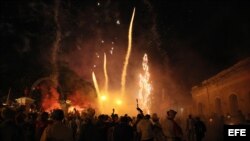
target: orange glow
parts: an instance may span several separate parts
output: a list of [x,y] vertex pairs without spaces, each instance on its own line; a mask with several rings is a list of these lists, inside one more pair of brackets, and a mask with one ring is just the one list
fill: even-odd
[[94,103],[93,99],[82,92],[82,91],[79,90],[74,92],[69,96],[68,95],[69,102],[70,100],[70,105],[74,107],[84,108],[92,106]]
[[45,110],[43,111],[50,112],[54,109],[61,109],[61,106],[59,102],[58,103],[59,99],[59,94],[55,88],[54,87],[50,87],[49,92],[47,94],[43,95],[42,102],[42,108]]
[[68,109],[68,113],[74,113],[79,112],[80,113],[84,110],[86,109],[79,106],[70,106]]
[[116,110],[116,113],[123,114],[126,112],[130,111],[131,110],[128,106],[128,105],[122,103],[125,103],[125,98],[117,97],[117,94],[119,93],[113,92],[108,93],[110,94],[104,93],[101,92],[101,96],[97,99],[99,99],[99,106],[101,113],[105,113],[106,114],[111,113],[113,108]]

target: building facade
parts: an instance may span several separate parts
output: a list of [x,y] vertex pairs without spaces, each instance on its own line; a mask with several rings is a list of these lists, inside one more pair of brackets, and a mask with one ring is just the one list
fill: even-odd
[[250,57],[246,58],[246,59],[239,62],[231,67],[227,69],[222,71],[216,75],[207,80],[203,81],[199,86],[194,86],[191,91],[193,102],[193,113],[207,117],[215,113],[218,115],[225,115],[223,116],[232,115],[237,115],[240,111],[245,116],[250,113]]

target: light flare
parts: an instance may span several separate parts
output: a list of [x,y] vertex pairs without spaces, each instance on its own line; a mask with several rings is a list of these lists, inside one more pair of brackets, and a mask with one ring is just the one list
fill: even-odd
[[117,105],[121,105],[122,104],[122,100],[118,99],[116,99],[116,103]]
[[120,20],[117,20],[116,23],[118,25],[120,25]]
[[125,59],[123,68],[122,72],[121,85],[121,92],[122,96],[123,96],[125,92],[126,78],[127,72],[127,68],[129,61],[130,56],[132,48],[132,34],[133,24],[135,12],[135,8],[134,7],[132,17],[130,23],[128,35],[128,48]]
[[107,100],[107,96],[106,95],[102,95],[101,97],[100,95],[100,100],[102,101],[106,101]]

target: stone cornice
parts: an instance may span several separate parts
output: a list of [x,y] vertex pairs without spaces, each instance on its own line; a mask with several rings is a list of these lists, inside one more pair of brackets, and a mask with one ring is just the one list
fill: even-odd
[[193,91],[191,92],[193,95],[193,92],[198,91],[202,89],[204,87],[222,80],[230,76],[236,72],[240,70],[242,70],[242,68],[246,68],[250,73],[250,57],[249,57],[245,59],[240,61],[231,67],[220,72],[214,76],[208,79],[203,81],[200,85],[194,86],[193,86],[191,91]]

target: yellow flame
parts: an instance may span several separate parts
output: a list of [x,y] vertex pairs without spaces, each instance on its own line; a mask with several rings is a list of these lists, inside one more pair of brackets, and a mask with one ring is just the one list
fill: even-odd
[[100,92],[99,87],[97,82],[96,77],[94,72],[92,72],[92,77],[94,84],[97,94],[98,98],[100,96]]
[[105,81],[105,91],[107,94],[108,90],[108,79],[107,68],[107,64],[106,55],[104,52],[104,67],[103,65],[104,69]]
[[132,18],[131,18],[129,30],[128,35],[128,48],[124,64],[122,73],[121,84],[121,94],[124,95],[125,91],[126,78],[127,68],[131,52],[132,46],[132,34],[133,24],[135,12],[135,7],[133,10]]
[[149,71],[148,60],[147,54],[144,54],[143,61],[142,65],[143,67],[144,74],[140,74],[139,77],[140,78],[139,83],[139,87],[140,87],[138,96],[139,98],[139,102],[142,109],[142,110],[146,110],[147,113],[150,114],[150,110],[151,102],[150,97],[152,88],[150,83],[149,82],[150,75]]

